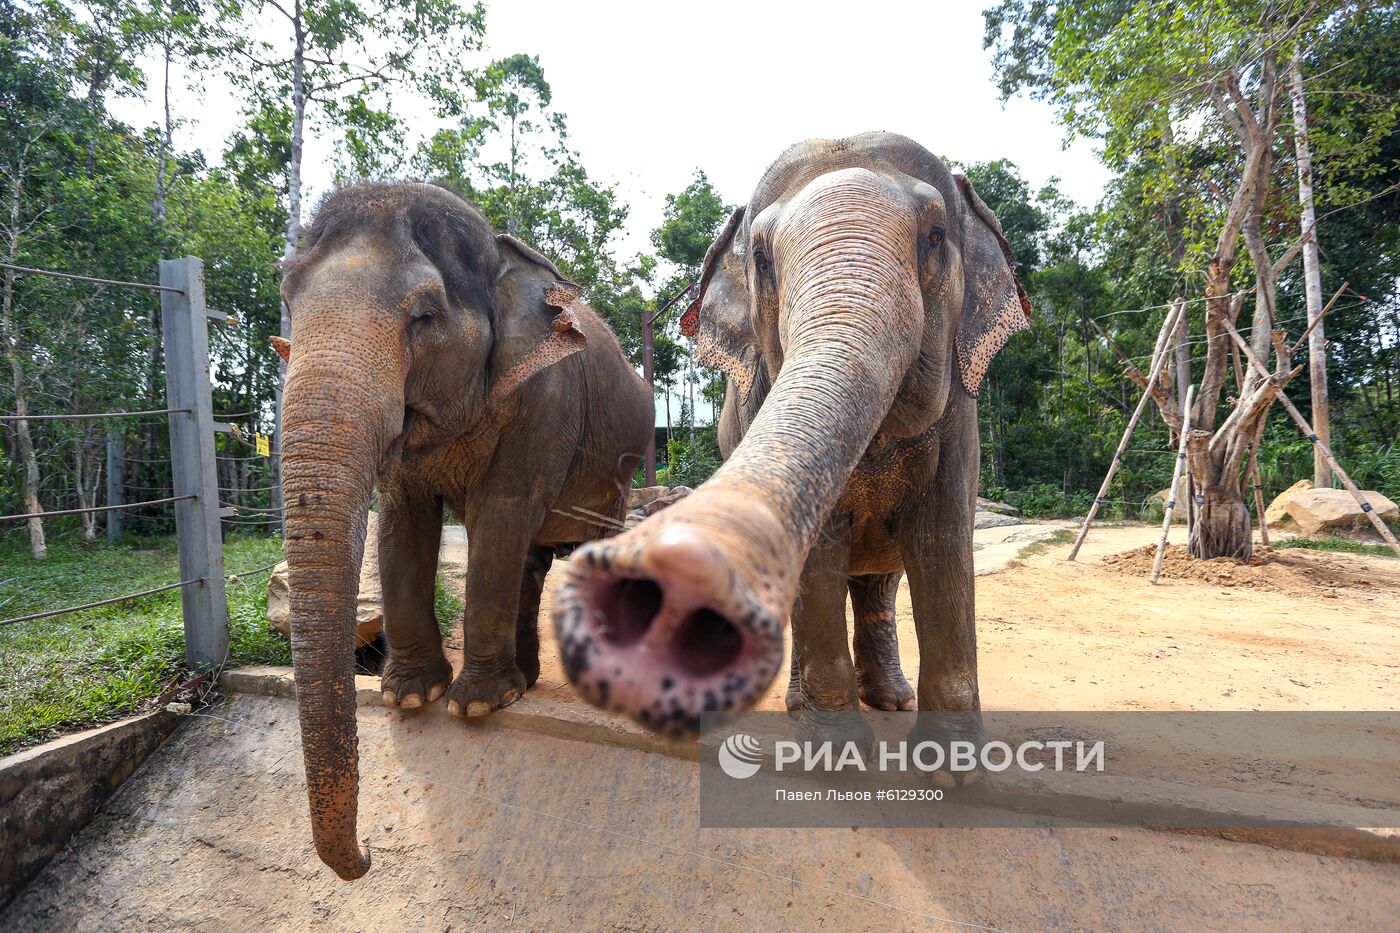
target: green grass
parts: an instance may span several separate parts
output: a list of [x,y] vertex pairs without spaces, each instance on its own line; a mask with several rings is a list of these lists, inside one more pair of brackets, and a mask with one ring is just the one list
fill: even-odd
[[[184,672],[184,641],[179,590],[173,590],[132,601],[39,620],[0,627],[0,756],[66,733],[111,721],[136,711]],[[12,618],[154,588],[178,580],[178,556],[173,538],[130,539],[119,545],[51,542],[47,561],[32,561],[23,535],[0,536],[0,582],[0,600],[0,618]],[[232,665],[292,663],[289,641],[266,622],[267,573],[257,573],[227,583]],[[225,570],[231,574],[260,568],[281,559],[281,542],[274,537],[236,535],[225,541]],[[463,611],[463,601],[437,581],[434,607],[444,635]]]
[[1274,549],[1302,548],[1325,551],[1355,553],[1396,559],[1395,552],[1386,544],[1368,543],[1356,541],[1348,538],[1331,536],[1315,537],[1295,536],[1271,543]]
[[1023,558],[1043,554],[1052,547],[1072,541],[1076,536],[1077,532],[1066,528],[1058,530],[1045,538],[1032,542],[1017,552],[1017,558]]
[[[184,644],[179,590],[172,590],[124,603],[0,627],[0,754],[6,754],[68,732],[117,719],[138,709],[144,701],[154,697],[183,669]],[[0,541],[0,581],[9,581],[0,586],[0,617],[7,618],[90,602],[163,585],[178,580],[177,555],[173,539],[151,539],[123,545],[52,543],[47,561],[32,561],[23,537],[11,534]],[[233,664],[290,663],[289,643],[266,623],[266,572],[227,584]],[[281,541],[270,537],[234,536],[225,545],[226,570],[246,572],[280,559]]]

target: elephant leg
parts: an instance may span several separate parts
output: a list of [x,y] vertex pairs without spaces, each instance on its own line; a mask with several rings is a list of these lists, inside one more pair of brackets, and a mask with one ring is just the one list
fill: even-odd
[[915,708],[915,692],[901,669],[896,621],[896,602],[901,572],[887,574],[852,576],[848,582],[854,619],[853,645],[856,676],[860,698],[867,706],[882,710],[911,710]]
[[798,653],[795,642],[797,637],[794,630],[790,667],[789,682],[785,698],[786,709],[790,712],[795,712],[804,708],[801,692],[801,677]]
[[540,670],[538,620],[540,600],[546,576],[554,558],[553,548],[542,546],[532,546],[529,552],[522,581],[516,625],[516,657],[517,667],[524,676],[527,688],[534,685],[538,679]]
[[531,520],[534,511],[528,498],[485,494],[482,500],[491,504],[469,525],[468,540],[474,543],[468,559],[463,641],[463,666],[447,691],[448,711],[470,717],[482,716],[517,701],[526,688],[526,678],[517,664],[517,630],[524,575],[532,539],[539,522]]
[[381,496],[379,515],[379,566],[383,594],[384,632],[388,650],[380,678],[383,697],[387,705],[414,708],[441,698],[451,678],[451,668],[444,655],[434,608],[434,588],[441,534],[442,501],[437,496],[413,495],[395,490]]
[[804,566],[792,619],[794,667],[799,674],[801,705],[808,710],[837,710],[858,709],[857,688],[854,668],[848,646],[846,623],[847,572],[849,553],[847,529],[835,527],[839,522],[831,522],[819,537]]
[[849,648],[846,621],[849,557],[849,526],[840,520],[828,523],[805,563],[792,619],[793,644],[800,680],[800,703],[797,730],[800,739],[818,744],[828,742],[839,748],[850,741],[867,750],[873,746],[875,736],[872,727],[860,717],[856,675]]
[[[986,741],[981,719],[977,672],[972,535],[978,459],[975,416],[971,416],[970,429],[959,432],[960,437],[946,442],[933,480],[903,517],[897,533],[909,581],[920,657],[916,704],[921,713],[916,739],[937,741],[968,740],[980,745]],[[970,783],[980,775],[976,771],[955,776],[959,783]],[[928,711],[938,711],[948,715],[931,717]]]

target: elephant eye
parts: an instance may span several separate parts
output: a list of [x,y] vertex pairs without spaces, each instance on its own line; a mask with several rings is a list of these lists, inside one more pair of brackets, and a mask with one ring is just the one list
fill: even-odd
[[935,226],[929,233],[929,240],[930,246],[934,249],[939,248],[944,241],[945,233],[943,229]]
[[767,275],[771,270],[771,263],[765,252],[759,248],[754,251],[754,262],[757,269],[762,274]]

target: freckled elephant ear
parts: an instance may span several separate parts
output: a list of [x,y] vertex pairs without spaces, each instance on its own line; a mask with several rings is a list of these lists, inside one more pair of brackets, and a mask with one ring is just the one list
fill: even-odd
[[502,264],[497,283],[495,326],[495,340],[491,359],[492,381],[489,404],[499,404],[536,374],[585,348],[588,340],[580,328],[576,307],[581,291],[580,286],[565,279],[552,262],[514,237],[499,234],[497,241],[501,248]]
[[967,392],[975,398],[979,393],[981,383],[995,355],[1014,333],[1029,329],[1032,310],[1030,300],[1016,277],[1016,262],[995,215],[977,194],[970,180],[958,173],[954,177],[973,215],[965,226],[963,258],[965,282],[965,307],[956,338],[956,349],[961,381]]
[[743,243],[739,232],[746,210],[742,206],[733,213],[708,251],[703,264],[698,296],[679,321],[681,334],[696,340],[697,360],[701,365],[720,370],[731,378],[742,400],[746,399],[755,378],[757,342],[751,319],[750,298],[743,276]]

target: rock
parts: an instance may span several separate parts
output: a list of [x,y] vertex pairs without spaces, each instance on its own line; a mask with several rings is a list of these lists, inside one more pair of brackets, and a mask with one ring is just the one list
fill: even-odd
[[[1369,520],[1349,492],[1341,489],[1316,488],[1297,491],[1288,500],[1285,507],[1288,514],[1305,534],[1313,534],[1327,530],[1345,530],[1369,525]],[[1400,518],[1400,507],[1386,497],[1375,491],[1361,491],[1364,497],[1383,521],[1393,522]]]
[[655,486],[629,490],[628,512],[625,518],[625,528],[630,529],[649,517],[689,495],[694,490],[684,485],[673,487]]
[[1019,517],[979,509],[975,514],[974,525],[975,529],[991,528],[1023,524]]
[[[1187,475],[1183,473],[1178,482],[1173,518],[1173,523],[1187,523],[1189,514],[1189,484]],[[1166,502],[1169,496],[1169,489],[1163,489],[1153,494],[1151,498],[1157,502],[1157,515],[1159,520],[1165,514]]]
[[1265,510],[1265,521],[1267,525],[1285,524],[1293,522],[1286,509],[1289,500],[1296,494],[1313,489],[1313,484],[1310,480],[1304,479],[1299,481],[1277,496]]
[[[357,622],[357,648],[370,644],[383,629],[382,593],[378,564],[377,514],[371,511],[368,515],[367,531],[361,570],[356,614]],[[287,562],[283,561],[275,567],[268,584],[267,618],[273,627],[284,634],[290,635],[288,597],[289,591]]]
[[976,498],[976,507],[979,512],[984,511],[1013,516],[1020,516],[1021,513],[1019,509],[1008,504],[998,502],[980,497]]

